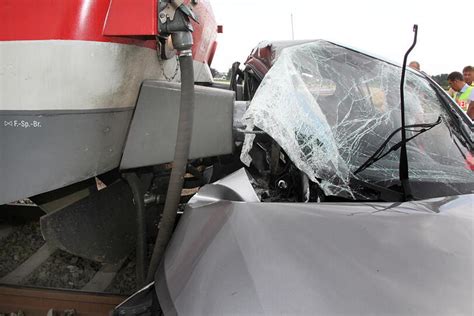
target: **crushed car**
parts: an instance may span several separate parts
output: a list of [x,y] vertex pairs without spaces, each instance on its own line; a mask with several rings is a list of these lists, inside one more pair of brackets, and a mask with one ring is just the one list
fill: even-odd
[[441,87],[423,73],[407,69],[405,85],[406,146],[411,194],[408,200],[400,180],[401,117],[400,79],[403,68],[391,62],[332,42],[319,41],[263,43],[253,50],[243,71],[236,67],[231,85],[237,91],[240,101],[235,133],[237,156],[245,166],[233,173],[205,186],[189,201],[174,233],[153,284],[144,289],[118,308],[160,308],[165,315],[283,314],[298,315],[364,315],[368,314],[421,315],[473,315],[474,279],[474,173],[469,162],[474,149],[473,124]]

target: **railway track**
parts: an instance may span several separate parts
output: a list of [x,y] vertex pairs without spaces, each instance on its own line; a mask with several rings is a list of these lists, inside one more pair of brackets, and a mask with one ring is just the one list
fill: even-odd
[[[31,310],[27,315],[44,315],[54,306],[59,309],[57,315],[62,315],[63,310],[83,308],[88,300],[110,303],[107,308],[113,308],[138,290],[136,280],[136,259],[133,252],[128,258],[114,264],[102,264],[78,257],[49,245],[45,242],[41,233],[39,219],[45,213],[34,204],[28,202],[12,205],[0,205],[0,316],[4,313],[14,313],[20,310],[24,312]],[[183,204],[197,191],[197,187],[190,187],[182,191]],[[192,174],[187,174],[185,178],[193,180]],[[149,243],[148,248],[149,253],[153,248],[153,244]],[[102,309],[97,315],[107,315]],[[79,315],[96,315],[81,313]],[[91,308],[95,306],[101,306],[94,303]],[[163,195],[166,189],[163,185]],[[156,225],[150,220],[150,225]],[[47,297],[42,301],[41,296]],[[12,316],[16,314],[4,314]]]
[[89,293],[67,290],[61,290],[41,289],[0,285],[0,315],[7,315],[42,316],[60,316],[64,315],[73,316],[77,315],[86,316],[98,316],[109,315],[112,310],[126,298],[124,296],[108,294],[94,293]]
[[[58,249],[50,247],[45,243],[41,248],[15,269],[0,279],[0,285],[19,285],[44,264]],[[105,292],[112,283],[117,274],[123,265],[124,261],[122,261],[115,264],[104,264],[84,286],[82,286],[80,290],[90,292],[98,292],[100,293]]]
[[[7,315],[105,315],[135,291],[135,272],[133,256],[114,264],[100,264],[76,257],[59,249],[50,246],[41,239],[38,218],[20,215],[20,219],[4,216],[9,213],[4,206],[0,224],[0,316]],[[24,207],[25,213],[31,213],[28,209]],[[18,214],[17,209],[10,214]],[[31,207],[31,212],[37,212]]]

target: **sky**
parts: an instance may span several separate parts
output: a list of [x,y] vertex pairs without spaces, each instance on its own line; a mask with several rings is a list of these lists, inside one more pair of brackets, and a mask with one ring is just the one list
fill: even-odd
[[459,6],[464,7],[469,1],[457,4],[444,0],[401,0],[395,1],[377,0],[300,0],[296,1],[272,0],[210,0],[218,24],[223,25],[224,33],[218,35],[218,46],[212,67],[222,72],[226,72],[234,61],[244,62],[253,47],[263,40],[292,40],[291,16],[293,16],[294,40],[313,39],[324,39],[351,46],[401,64],[405,53],[413,41],[413,25],[417,23],[419,28],[417,44],[407,60],[417,60],[421,65],[422,70],[432,75],[461,71],[467,65],[474,65],[474,42],[471,35],[474,23],[471,13],[464,12]]

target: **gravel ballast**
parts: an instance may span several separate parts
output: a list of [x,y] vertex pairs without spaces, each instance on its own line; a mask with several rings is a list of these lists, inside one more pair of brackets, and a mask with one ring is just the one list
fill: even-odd
[[14,227],[13,232],[6,237],[0,240],[0,278],[3,277],[12,271],[44,245],[45,242],[42,237],[39,222],[31,222],[24,225]]
[[25,285],[51,288],[74,289],[78,290],[85,286],[90,281],[97,271],[101,268],[101,264],[93,261],[81,258],[60,250],[57,250],[54,254],[28,277],[21,285]]

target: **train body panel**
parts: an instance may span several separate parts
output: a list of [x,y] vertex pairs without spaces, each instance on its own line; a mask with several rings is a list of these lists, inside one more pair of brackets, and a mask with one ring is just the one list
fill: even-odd
[[[151,26],[147,34],[140,33],[123,36],[105,36],[104,31],[113,14],[112,5],[121,2],[116,0],[86,0],[64,1],[58,0],[18,1],[0,0],[0,18],[2,25],[0,32],[0,148],[0,176],[2,180],[0,187],[0,204],[6,203],[52,190],[90,178],[118,167],[120,162],[125,141],[142,82],[147,79],[174,81],[180,81],[180,74],[177,58],[163,59],[160,51],[165,45],[158,45]],[[201,1],[192,8],[200,18],[200,24],[195,24],[193,55],[196,82],[213,83],[209,67],[216,47],[217,27],[209,1]],[[143,22],[149,24],[159,12],[153,12]],[[131,30],[138,29],[131,24]]]

